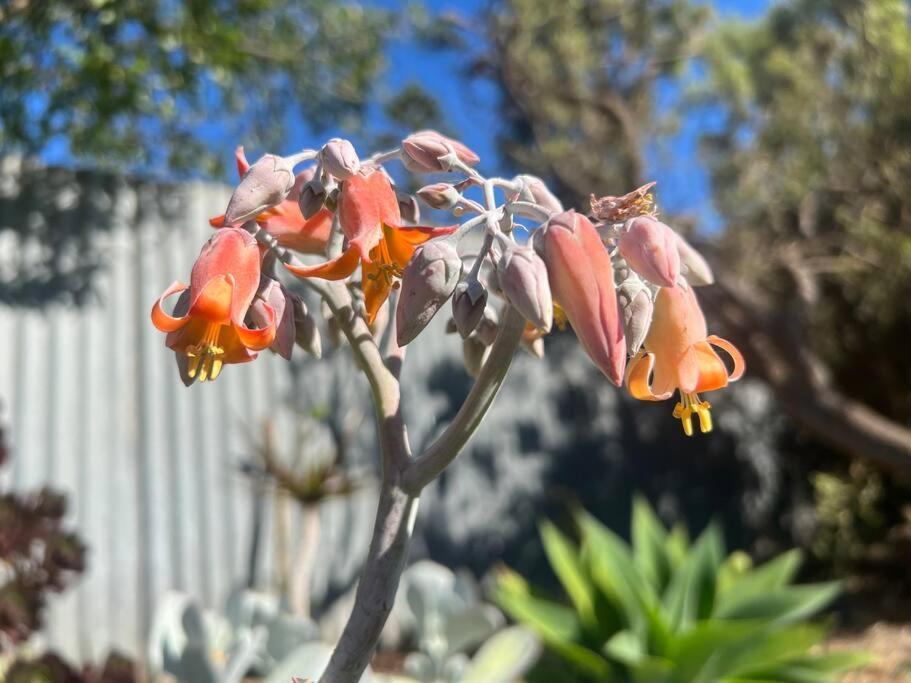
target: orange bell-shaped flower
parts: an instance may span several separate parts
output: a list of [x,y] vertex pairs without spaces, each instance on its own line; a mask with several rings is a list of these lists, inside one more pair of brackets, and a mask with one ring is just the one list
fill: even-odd
[[417,246],[432,238],[452,233],[456,227],[435,228],[415,226],[403,227],[398,201],[388,177],[379,168],[367,166],[341,184],[337,210],[342,231],[347,239],[347,248],[340,256],[325,263],[307,267],[285,264],[288,269],[299,277],[315,277],[332,280],[340,280],[351,276],[360,264],[362,265],[362,285],[368,322],[372,324],[380,308],[400,279]]
[[[700,399],[699,393],[719,389],[740,378],[745,370],[745,363],[739,350],[729,341],[707,333],[706,322],[692,288],[679,286],[660,288],[656,297],[653,319],[642,350],[630,363],[626,377],[628,390],[636,399],[656,401],[670,398],[675,390],[679,390],[681,398],[674,411],[674,416],[682,420],[684,431],[688,436],[693,434],[692,415],[697,415],[702,433],[712,431],[712,424],[709,403]],[[733,359],[733,370],[729,371],[712,347],[723,349]]]
[[[158,330],[167,333],[166,345],[186,360],[188,384],[197,379],[203,381],[216,379],[224,364],[247,362],[255,358],[256,352],[271,346],[277,333],[274,310],[266,304],[266,325],[258,329],[246,328],[245,319],[260,283],[260,252],[253,237],[243,229],[226,228],[217,232],[203,247],[192,269],[190,287],[178,282],[173,283],[154,304],[151,313],[152,322]],[[165,299],[181,292],[173,316],[164,312],[163,305]]]

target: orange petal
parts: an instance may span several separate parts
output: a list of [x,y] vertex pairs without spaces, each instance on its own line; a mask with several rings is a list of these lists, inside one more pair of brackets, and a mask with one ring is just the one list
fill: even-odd
[[372,264],[364,264],[362,272],[362,289],[365,299],[365,305],[367,322],[372,325],[381,307],[387,299],[392,288],[391,282],[385,277],[380,267]]
[[356,269],[361,256],[356,249],[350,247],[337,258],[312,266],[297,266],[289,264],[284,264],[287,269],[298,277],[316,277],[329,280],[340,280],[350,276]]
[[153,324],[159,331],[168,333],[176,331],[182,328],[190,318],[188,314],[181,317],[174,317],[164,312],[162,305],[165,299],[172,295],[185,291],[189,287],[178,281],[174,281],[165,291],[153,306],[151,313],[151,319]]
[[304,219],[296,201],[286,201],[258,216],[256,220],[265,231],[275,238],[279,245],[304,253],[318,254],[323,253],[331,235],[333,215],[331,211],[324,208],[309,219]]
[[744,374],[746,365],[745,361],[739,349],[727,340],[714,335],[707,337],[706,341],[710,344],[718,347],[722,349],[730,355],[734,362],[734,368],[729,377],[729,381],[737,381]]
[[412,256],[416,246],[424,243],[431,239],[450,234],[456,230],[458,226],[452,226],[439,228],[419,226],[400,227],[383,224],[383,231],[390,257],[401,268],[406,267]]
[[196,294],[190,305],[190,314],[226,325],[231,318],[232,310],[232,302],[234,298],[235,280],[232,274],[213,276]]
[[626,375],[627,387],[633,397],[639,400],[659,401],[667,399],[672,395],[671,391],[655,395],[650,384],[650,378],[654,364],[654,355],[650,353],[640,353],[630,363]]
[[246,159],[243,146],[238,146],[235,151],[235,157],[236,165],[239,177],[242,178],[250,168],[250,165]]
[[276,334],[276,326],[275,313],[273,308],[265,303],[263,307],[269,318],[269,322],[265,327],[254,329],[245,327],[242,322],[233,321],[233,328],[243,346],[252,351],[260,351],[272,345]]
[[699,356],[694,345],[686,349],[683,354],[678,360],[676,370],[678,388],[685,393],[691,393],[695,391],[699,382],[700,374],[700,367]]
[[699,377],[695,391],[700,392],[711,391],[725,387],[728,382],[728,372],[722,361],[706,342],[699,342],[692,347],[695,351],[699,368]]

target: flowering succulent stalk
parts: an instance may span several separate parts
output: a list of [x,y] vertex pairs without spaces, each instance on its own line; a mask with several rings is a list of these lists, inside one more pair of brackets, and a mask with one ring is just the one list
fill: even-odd
[[[367,666],[395,598],[420,493],[457,457],[493,402],[519,345],[541,358],[546,334],[569,323],[587,355],[611,382],[620,385],[625,377],[630,394],[642,400],[663,400],[680,391],[674,414],[692,435],[694,415],[704,433],[712,429],[709,405],[698,394],[720,388],[743,375],[744,361],[733,344],[709,334],[692,286],[711,283],[712,275],[704,258],[658,219],[650,184],[623,195],[592,198],[592,214],[599,225],[572,209],[566,211],[540,178],[523,174],[511,179],[487,178],[474,168],[480,159],[464,145],[435,131],[420,131],[405,138],[399,148],[360,159],[349,142],[333,138],[317,152],[308,150],[288,159],[267,154],[250,167],[240,148],[236,158],[241,179],[224,214],[209,221],[218,229],[203,248],[192,269],[189,287],[175,281],[152,307],[152,320],[177,358],[181,379],[187,384],[216,379],[225,364],[249,362],[266,347],[289,359],[295,342],[317,358],[321,351],[319,329],[303,301],[270,275],[278,261],[319,296],[333,345],[343,337],[367,379],[376,406],[382,479],[374,535],[355,598],[355,607],[319,683],[357,682]],[[466,368],[476,381],[450,424],[422,452],[412,456],[404,423],[398,378],[408,345],[417,343],[420,331],[451,296],[454,328],[461,334]],[[459,177],[422,188],[417,194],[427,205],[465,217],[461,225],[439,228],[408,225],[419,221],[415,198],[396,192],[383,164],[397,159],[414,172],[451,172]],[[528,245],[520,245],[513,234],[516,216],[540,223]],[[400,294],[383,353],[378,348],[390,315],[387,299],[396,288]],[[477,253],[460,253],[460,240],[477,230]],[[303,264],[292,252],[323,255],[328,261]],[[294,176],[296,163],[318,157],[316,164]],[[726,351],[734,363],[730,371],[712,347]],[[171,314],[164,311],[167,297],[180,295]],[[471,269],[463,269],[463,259],[473,259]]]

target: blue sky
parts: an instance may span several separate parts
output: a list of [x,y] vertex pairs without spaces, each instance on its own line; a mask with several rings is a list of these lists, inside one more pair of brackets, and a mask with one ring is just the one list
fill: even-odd
[[[466,89],[466,83],[457,76],[462,65],[457,55],[424,50],[407,40],[393,40],[387,53],[388,66],[383,87],[390,92],[412,82],[420,84],[446,105],[445,115],[453,130],[458,131],[461,139],[482,157],[482,170],[487,173],[497,173],[495,142],[497,127],[496,109],[497,93],[493,88],[477,85]],[[666,149],[650,150],[648,155],[649,175],[658,181],[658,199],[669,211],[697,215],[705,231],[711,231],[720,226],[720,220],[710,204],[708,179],[698,159],[697,142],[701,133],[712,126],[711,111],[686,117],[677,136]],[[721,17],[757,17],[771,5],[771,0],[719,0],[710,3]],[[437,11],[449,9],[468,15],[485,4],[482,0],[446,1],[427,4]],[[677,93],[666,87],[659,95],[660,100],[672,103]],[[374,0],[371,4],[384,7],[394,7],[400,4],[392,0]],[[605,193],[618,193],[633,188],[605,188]]]
[[[460,75],[465,61],[453,52],[429,50],[418,45],[405,32],[388,44],[386,54],[387,65],[377,91],[381,101],[409,83],[419,84],[443,103],[447,125],[467,144],[482,157],[481,170],[487,174],[500,174],[495,143],[498,126],[496,89],[491,85],[477,82],[470,84]],[[699,136],[713,126],[712,111],[688,114],[682,121],[679,134],[662,148],[647,150],[648,176],[658,181],[658,201],[669,212],[696,216],[702,230],[711,232],[721,227],[721,219],[713,209],[708,179],[699,159],[697,147]],[[758,16],[768,8],[773,0],[718,0],[710,2],[719,16],[750,18]],[[454,11],[469,17],[486,4],[484,0],[444,0],[438,3],[428,0],[425,4],[435,12]],[[315,144],[306,131],[306,126],[299,124],[290,127],[298,132],[295,140],[289,140],[289,150]],[[673,87],[662,87],[658,94],[659,101],[670,107],[679,93]],[[402,3],[392,0],[362,0],[365,4],[392,9],[401,7]],[[381,107],[377,106],[367,123],[382,124]],[[618,194],[633,188],[604,188],[604,194]]]

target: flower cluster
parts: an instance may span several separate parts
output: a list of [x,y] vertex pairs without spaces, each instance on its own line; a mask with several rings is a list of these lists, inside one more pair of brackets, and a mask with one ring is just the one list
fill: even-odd
[[[625,384],[636,399],[658,401],[680,394],[674,413],[690,436],[695,416],[703,433],[712,429],[709,405],[699,393],[721,388],[743,375],[743,357],[730,342],[709,334],[693,288],[714,281],[708,263],[677,233],[658,219],[650,184],[621,196],[592,197],[589,214],[566,209],[538,177],[485,178],[474,168],[480,158],[461,143],[434,131],[421,131],[408,136],[397,149],[361,160],[351,143],[340,138],[290,157],[265,155],[250,167],[241,149],[236,153],[240,180],[223,215],[210,220],[218,230],[203,249],[193,269],[189,287],[175,282],[154,306],[151,317],[177,355],[184,381],[215,379],[224,364],[247,362],[267,347],[288,358],[296,340],[312,350],[315,325],[300,300],[281,284],[275,271],[278,265],[305,282],[317,279],[345,281],[361,290],[364,316],[377,336],[391,316],[385,314],[391,293],[397,290],[394,330],[400,347],[413,342],[433,317],[451,299],[450,330],[463,337],[466,368],[475,375],[482,369],[499,330],[497,297],[515,309],[527,322],[522,344],[537,357],[543,354],[543,338],[556,326],[570,325],[590,359],[613,384]],[[434,182],[419,189],[414,196],[398,191],[382,164],[395,158],[413,173],[456,173],[462,177],[456,182]],[[451,212],[461,223],[447,227],[420,227],[418,201],[431,208]],[[323,256],[321,263],[304,263],[286,251]],[[164,298],[180,294],[172,314],[164,312]],[[467,253],[465,237],[476,232],[475,253]],[[730,370],[714,349],[722,349],[732,359]],[[295,174],[297,164],[314,161],[307,169]],[[534,228],[529,239],[521,239],[529,222]],[[482,200],[469,197],[472,188],[479,189]]]

